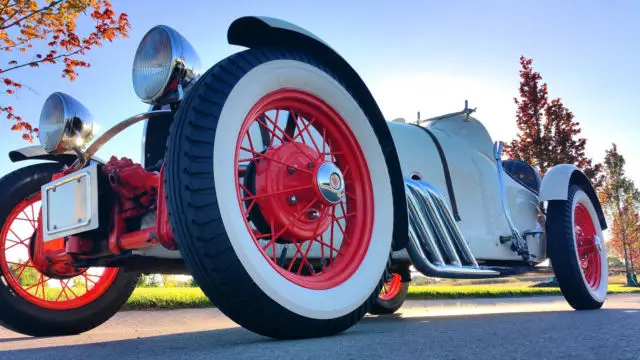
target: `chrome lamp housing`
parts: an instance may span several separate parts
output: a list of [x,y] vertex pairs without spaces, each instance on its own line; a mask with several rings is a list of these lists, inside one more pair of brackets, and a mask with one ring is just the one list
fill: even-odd
[[62,153],[73,150],[80,154],[82,148],[91,140],[94,134],[94,124],[92,116],[88,110],[77,100],[69,95],[59,92],[55,92],[48,97],[45,102],[41,111],[39,123],[39,139],[42,147],[47,153],[56,154]]
[[166,105],[182,100],[185,91],[200,76],[200,58],[190,43],[179,33],[171,27],[164,25],[159,25],[150,29],[144,36],[139,44],[134,58],[132,72],[133,86],[137,96],[145,103],[156,105]]

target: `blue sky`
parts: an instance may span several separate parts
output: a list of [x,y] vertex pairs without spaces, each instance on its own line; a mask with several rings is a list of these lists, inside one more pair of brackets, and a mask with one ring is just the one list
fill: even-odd
[[[516,134],[513,97],[517,95],[520,54],[534,58],[534,67],[549,85],[550,97],[561,97],[566,105],[575,115],[588,139],[587,153],[600,162],[605,150],[614,141],[627,160],[627,173],[640,185],[640,165],[634,159],[640,152],[640,142],[636,140],[636,108],[639,100],[640,24],[636,18],[640,11],[640,3],[636,1],[591,2],[587,1],[479,1],[366,1],[310,1],[191,1],[182,3],[163,0],[113,0],[115,11],[128,13],[132,26],[129,37],[90,51],[86,59],[93,65],[90,69],[82,69],[80,77],[74,83],[60,77],[60,68],[49,65],[14,73],[13,78],[33,88],[38,94],[23,89],[12,103],[18,113],[36,124],[43,101],[53,91],[67,92],[85,104],[103,130],[130,115],[145,111],[148,107],[136,98],[131,81],[131,66],[136,47],[144,33],[153,25],[164,24],[174,27],[193,44],[207,67],[242,48],[226,44],[226,28],[235,18],[246,15],[265,15],[282,18],[306,28],[328,42],[350,62],[368,84],[388,119],[399,117],[414,120],[419,110],[423,118],[461,110],[467,98],[472,107],[478,107],[477,116],[488,128],[493,138],[508,141]],[[112,154],[139,159],[142,124],[123,132],[97,154],[105,159]],[[0,128],[0,152],[4,153],[27,144],[11,128],[8,120]],[[5,154],[0,159],[0,175],[23,165],[10,163]],[[4,53],[2,63],[11,60]]]

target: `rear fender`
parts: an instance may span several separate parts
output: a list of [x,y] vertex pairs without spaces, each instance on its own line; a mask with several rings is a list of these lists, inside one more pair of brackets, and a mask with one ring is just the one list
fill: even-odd
[[248,16],[236,19],[229,27],[227,35],[229,44],[253,48],[269,46],[276,46],[298,51],[307,54],[327,67],[339,78],[352,94],[368,118],[372,120],[374,131],[381,145],[386,161],[391,182],[394,201],[395,226],[392,249],[396,251],[405,248],[408,242],[408,219],[403,177],[397,152],[391,134],[384,117],[369,89],[355,70],[334,50],[326,43],[314,34],[296,25],[279,19],[267,17]]
[[[16,162],[30,160],[47,160],[69,165],[76,161],[78,157],[75,152],[69,151],[59,154],[52,154],[45,152],[41,146],[34,145],[10,151],[8,155],[10,160],[15,163]],[[104,161],[96,157],[91,158],[100,164],[104,164]]]
[[607,230],[607,225],[604,213],[602,207],[595,190],[589,179],[580,169],[573,165],[567,164],[555,165],[547,171],[542,180],[539,193],[539,202],[559,200],[567,200],[568,197],[569,185],[572,184],[580,185],[591,199],[598,215],[598,219],[603,230]]

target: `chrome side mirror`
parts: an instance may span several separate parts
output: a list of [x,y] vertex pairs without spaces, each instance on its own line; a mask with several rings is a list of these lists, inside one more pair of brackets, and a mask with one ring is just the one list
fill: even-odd
[[54,154],[61,153],[71,150],[79,151],[93,137],[94,125],[92,116],[88,110],[77,100],[69,95],[59,92],[55,92],[47,98],[42,108],[39,123],[39,137],[41,145],[46,152]]

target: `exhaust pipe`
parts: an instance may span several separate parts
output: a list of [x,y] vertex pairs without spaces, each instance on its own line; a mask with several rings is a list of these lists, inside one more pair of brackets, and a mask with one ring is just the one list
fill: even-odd
[[500,272],[480,267],[477,262],[454,220],[452,215],[436,188],[424,181],[405,178],[405,190],[409,215],[409,241],[407,249],[410,258],[414,266],[422,273],[427,276],[446,278],[485,278],[502,276]]

